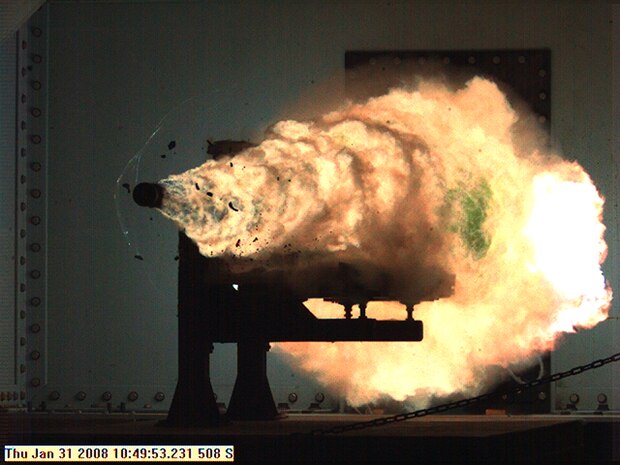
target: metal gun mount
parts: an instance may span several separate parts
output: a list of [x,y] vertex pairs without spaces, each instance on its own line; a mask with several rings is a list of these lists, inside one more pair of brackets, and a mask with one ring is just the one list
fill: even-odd
[[[179,426],[219,424],[222,420],[217,408],[209,374],[209,359],[215,342],[233,342],[238,344],[238,369],[236,381],[227,411],[228,419],[257,420],[278,418],[278,414],[266,374],[266,356],[270,342],[291,341],[421,341],[423,337],[423,323],[413,319],[413,306],[419,302],[452,295],[453,277],[436,282],[424,295],[391,294],[379,283],[379,289],[365,289],[356,279],[355,268],[341,262],[335,267],[313,270],[306,276],[321,276],[313,286],[304,286],[305,294],[301,294],[291,285],[285,271],[258,268],[242,273],[231,273],[224,259],[203,257],[194,242],[181,232],[179,236],[178,310],[179,322],[179,374],[177,386],[166,423]],[[402,320],[378,320],[366,317],[366,305],[373,300],[390,300],[404,302],[407,313]],[[344,318],[324,319],[315,317],[302,303],[309,298],[321,298],[342,304],[345,309]],[[134,201],[142,206],[160,208],[165,190],[157,184],[143,183],[136,186],[133,192]],[[352,318],[352,307],[357,304],[360,309],[359,318]]]

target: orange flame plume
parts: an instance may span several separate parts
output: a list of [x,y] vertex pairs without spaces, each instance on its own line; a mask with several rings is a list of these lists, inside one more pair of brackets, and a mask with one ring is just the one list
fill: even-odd
[[[600,270],[607,250],[604,240],[603,201],[583,167],[551,154],[524,131],[524,116],[517,113],[494,83],[476,77],[456,92],[437,82],[423,82],[415,89],[398,88],[362,103],[354,103],[310,121],[283,121],[273,126],[262,143],[230,159],[214,161],[162,181],[166,191],[162,212],[185,230],[205,256],[224,256],[240,266],[250,259],[277,267],[273,257],[289,252],[308,262],[328,260],[375,264],[391,272],[402,289],[423,287],[438,276],[456,275],[453,296],[416,305],[415,316],[425,322],[425,339],[418,343],[279,343],[277,348],[325,384],[342,393],[352,404],[362,404],[386,394],[396,399],[412,398],[420,406],[432,396],[461,392],[475,395],[488,385],[487,368],[526,361],[542,351],[552,349],[561,333],[591,327],[605,319],[613,295]],[[404,319],[404,306],[394,302],[370,302],[367,312],[370,317]],[[342,316],[340,306],[313,299],[306,304],[318,316]]]

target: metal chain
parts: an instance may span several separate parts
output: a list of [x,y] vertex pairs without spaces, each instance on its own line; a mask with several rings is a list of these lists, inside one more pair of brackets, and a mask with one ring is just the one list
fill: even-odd
[[577,375],[589,370],[599,368],[610,363],[620,361],[620,352],[606,358],[597,360],[584,365],[578,366],[566,371],[557,373],[523,384],[511,389],[501,392],[489,393],[466,399],[451,402],[424,409],[420,409],[412,412],[383,417],[368,421],[358,422],[345,425],[328,428],[314,430],[308,433],[310,435],[319,435],[336,434],[369,428],[382,426],[393,423],[400,422],[415,418],[421,417],[471,405],[486,400],[517,394],[535,387],[552,383],[571,376]]

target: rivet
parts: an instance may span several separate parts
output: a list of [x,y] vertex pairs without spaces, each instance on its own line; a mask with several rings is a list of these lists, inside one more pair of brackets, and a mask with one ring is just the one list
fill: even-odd
[[36,377],[32,379],[30,383],[32,385],[30,386],[36,387],[40,386],[41,382],[40,378]]
[[82,401],[86,399],[86,394],[84,391],[80,391],[75,394],[75,398],[79,401]]
[[544,401],[547,397],[545,392],[541,391],[540,391],[537,396],[539,400]]
[[298,395],[294,392],[290,393],[289,392],[288,399],[290,403],[295,403],[298,399]]
[[572,404],[576,404],[578,403],[580,399],[578,394],[574,393],[571,393],[569,397],[569,402]]
[[25,175],[21,175],[20,178],[20,182],[21,184],[25,184],[26,183],[26,179],[27,179]]
[[127,397],[129,401],[136,401],[139,397],[138,393],[135,391],[131,391],[128,395]]
[[31,196],[36,199],[37,199],[41,197],[41,190],[35,188],[30,191]]
[[36,107],[33,107],[31,110],[31,115],[36,118],[40,117],[42,113],[41,109]]
[[30,220],[31,224],[37,226],[35,225],[39,225],[41,222],[41,218],[38,216],[32,216]]
[[20,313],[20,319],[25,319],[26,317],[26,312],[23,310],[21,310]]
[[25,67],[22,67],[20,71],[21,72],[21,76],[24,77],[26,76],[27,72],[27,71]]
[[20,373],[22,373],[22,374],[26,372],[26,365],[22,364],[20,364],[19,370],[20,368]]
[[497,65],[498,64],[502,61],[501,60],[499,56],[495,56],[492,58],[492,62]]
[[22,94],[20,100],[21,98],[21,103],[25,103],[27,102],[27,98],[26,94]]
[[541,100],[545,100],[547,98],[547,94],[544,92],[540,92],[539,95],[539,99]]
[[37,323],[33,323],[30,328],[31,330],[31,332],[35,333],[35,334],[40,332],[41,330],[41,326]]
[[101,397],[103,401],[110,401],[112,398],[112,393],[109,391],[107,391],[103,393]]
[[41,277],[41,273],[39,270],[35,269],[30,272],[30,274],[31,278],[35,279],[39,279]]
[[597,396],[597,402],[600,404],[606,404],[608,399],[605,393],[599,393]]
[[30,166],[33,171],[38,172],[41,170],[41,163],[37,162],[32,162]]
[[20,232],[20,238],[25,238],[26,234],[26,230],[25,229],[21,229]]
[[321,392],[320,392],[315,395],[315,400],[319,403],[323,402],[325,399],[325,395]]
[[38,243],[32,243],[30,247],[30,249],[31,251],[36,253],[40,251],[41,249],[41,245]]
[[36,64],[40,64],[42,62],[42,58],[41,55],[35,54],[33,55],[32,56],[32,61]]
[[25,202],[21,202],[20,205],[20,211],[24,212],[25,210],[26,212],[27,206]]
[[32,35],[36,37],[40,37],[42,34],[42,30],[38,27],[33,27],[32,30]]
[[468,63],[471,64],[475,64],[476,60],[477,59],[473,56],[469,56],[468,59]]
[[41,355],[39,351],[35,350],[31,352],[30,356],[32,360],[39,360]]
[[523,64],[527,61],[526,60],[525,56],[521,55],[517,58],[518,63]]
[[24,256],[20,256],[20,260],[19,261],[20,265],[25,265],[26,263],[26,258]]
[[20,346],[25,346],[26,344],[26,338],[24,337],[20,337]]
[[538,72],[539,77],[545,77],[547,73],[545,69],[540,69]]
[[40,144],[42,140],[41,136],[36,134],[31,136],[31,142],[34,144]]
[[26,128],[26,123],[25,121],[21,121],[20,124],[20,126],[21,130],[25,130]]
[[33,89],[38,91],[39,90],[41,89],[42,85],[40,81],[34,80],[36,81],[32,81],[31,85]]
[[20,283],[20,287],[19,285],[20,292],[25,292],[26,290],[26,285],[24,283]]
[[30,299],[30,304],[35,307],[39,306],[41,303],[41,299],[38,297],[34,297]]
[[165,398],[165,394],[162,392],[157,392],[154,397],[156,401],[160,402],[164,400]]
[[57,401],[59,400],[61,396],[59,392],[57,391],[51,391],[49,394],[49,399],[53,401]]
[[393,62],[395,65],[399,65],[401,63],[401,59],[399,57],[395,57],[393,60]]
[[26,157],[26,150],[25,148],[21,148],[20,153],[20,154],[22,158]]

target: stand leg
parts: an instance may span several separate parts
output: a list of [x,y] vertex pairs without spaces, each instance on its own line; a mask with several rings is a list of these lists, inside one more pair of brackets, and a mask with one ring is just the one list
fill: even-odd
[[238,364],[237,377],[227,412],[228,419],[245,420],[266,420],[278,418],[278,414],[267,377],[266,368],[266,353],[268,349],[268,343],[259,341],[243,341],[238,343],[238,352],[237,356]]
[[170,426],[215,426],[221,424],[221,419],[210,380],[209,371],[209,364],[210,354],[213,346],[209,343],[200,343],[192,345],[194,352],[182,365],[179,359],[179,379],[165,425]]
[[203,293],[204,287],[201,282],[201,262],[195,258],[198,252],[196,246],[181,232],[179,238],[179,278],[178,335],[178,382],[167,419],[163,424],[173,426],[213,426],[221,423],[221,419],[210,380],[210,356],[213,346],[206,329],[203,304],[206,300]]

